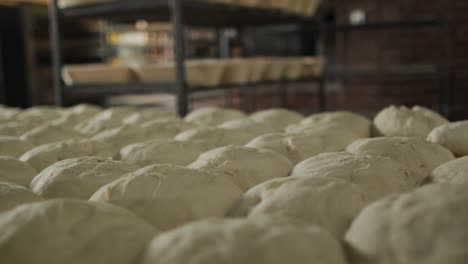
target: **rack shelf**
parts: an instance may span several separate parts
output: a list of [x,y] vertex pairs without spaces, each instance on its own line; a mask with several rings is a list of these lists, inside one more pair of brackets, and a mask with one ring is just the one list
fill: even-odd
[[[271,10],[256,8],[250,8],[219,3],[214,3],[197,0],[184,0],[181,4],[184,12],[186,15],[184,18],[187,24],[199,26],[231,26],[235,27],[260,25],[289,22],[296,22],[306,20],[311,20],[311,18],[300,15],[287,13],[277,10]],[[150,18],[155,21],[166,21],[170,20],[170,4],[168,0],[118,0],[99,4],[71,7],[61,9],[61,15],[65,18],[107,18],[117,20],[142,19],[146,19]]]

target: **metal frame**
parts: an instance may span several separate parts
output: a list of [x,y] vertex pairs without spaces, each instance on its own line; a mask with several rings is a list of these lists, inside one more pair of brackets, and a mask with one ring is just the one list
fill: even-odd
[[[50,6],[50,26],[52,45],[52,59],[54,66],[54,81],[56,101],[58,105],[64,105],[64,95],[71,94],[88,96],[92,93],[117,94],[128,92],[137,93],[175,93],[177,97],[178,112],[182,117],[189,112],[189,93],[217,90],[221,89],[226,91],[226,102],[231,101],[232,88],[248,88],[252,90],[250,100],[255,100],[255,86],[269,83],[255,84],[248,84],[240,86],[227,86],[214,89],[198,88],[188,88],[185,77],[185,44],[184,27],[186,20],[191,19],[187,24],[218,26],[234,26],[240,28],[247,26],[296,21],[295,22],[309,21],[311,19],[296,15],[285,14],[281,12],[240,7],[232,7],[221,4],[216,4],[192,0],[119,0],[107,3],[88,6],[59,9],[58,0],[52,0]],[[110,17],[123,20],[137,16],[148,16],[149,14],[160,19],[171,20],[174,28],[176,75],[176,82],[172,84],[143,84],[131,83],[122,85],[108,84],[65,86],[61,77],[63,63],[61,53],[60,25],[64,18],[75,19],[86,17]],[[318,98],[321,111],[325,109],[324,81],[320,79],[308,79],[319,84],[319,94]],[[281,82],[282,89],[287,89],[286,82]],[[282,98],[283,104],[287,104],[287,98]],[[184,10],[192,15],[184,16]],[[252,102],[250,107],[255,107]],[[166,14],[169,9],[169,15]],[[308,80],[299,80],[303,82]]]

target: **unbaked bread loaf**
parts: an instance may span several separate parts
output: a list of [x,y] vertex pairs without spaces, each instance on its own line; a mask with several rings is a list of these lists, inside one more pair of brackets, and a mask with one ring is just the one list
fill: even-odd
[[290,110],[282,109],[276,109],[272,109],[259,111],[252,114],[250,118],[257,122],[264,123],[272,127],[276,131],[282,131],[288,126],[299,122],[305,118],[302,114]]
[[[28,203],[38,202],[43,200],[41,197],[35,194],[30,190],[22,186],[13,183],[7,182],[0,182],[0,213],[10,210],[17,206]],[[1,256],[0,259],[1,261]]]
[[22,205],[0,215],[0,263],[57,264],[101,264],[105,263],[122,264],[133,263],[149,241],[157,232],[153,227],[132,213],[122,208],[106,204],[75,200],[65,200],[59,199]]
[[164,119],[168,118],[179,119],[179,118],[175,113],[169,112],[156,108],[147,108],[142,110],[128,116],[128,117],[124,118],[123,123],[126,124],[141,124],[150,121],[160,119]]
[[146,122],[140,125],[140,129],[144,130],[147,134],[151,136],[152,139],[171,139],[181,132],[187,130],[194,128],[199,126],[184,121],[179,118],[174,118],[168,117],[170,118],[161,118],[154,120]]
[[454,160],[453,160],[443,164],[432,171],[431,177],[434,182],[444,182],[457,184],[462,183],[468,183],[468,156],[467,156]]
[[196,161],[188,166],[194,168],[220,171],[227,174],[235,184],[245,191],[254,186],[270,179],[287,176],[290,172],[294,165],[285,157],[271,150],[257,149],[247,147],[230,145],[209,151],[200,155]]
[[347,264],[344,253],[339,242],[327,232],[318,227],[313,226],[307,228],[286,224],[271,224],[256,220],[220,220],[208,220],[190,224],[178,229],[161,234],[150,242],[143,255],[141,264],[232,264],[236,263],[251,264],[308,264],[312,263],[329,264]]
[[246,117],[225,122],[218,127],[222,128],[227,129],[235,131],[243,131],[241,132],[246,133],[251,134],[252,138],[265,134],[274,132],[275,129],[274,129],[269,125],[265,123],[257,122],[251,119]]
[[243,145],[252,139],[252,135],[243,131],[237,131],[214,127],[201,127],[199,128],[195,128],[182,132],[174,137],[175,140],[184,141],[198,141],[210,146],[213,148],[220,147],[228,145]]
[[8,136],[4,136],[0,135],[0,155],[12,156],[13,157],[17,158],[34,147],[33,145],[25,140],[21,139],[17,137]]
[[427,139],[432,142],[437,143],[445,147],[451,151],[455,156],[460,157],[468,155],[468,121],[459,121],[461,122],[456,122],[442,125],[434,129],[429,135]]
[[10,121],[12,122],[0,123],[0,135],[7,136],[11,136],[18,137],[35,127],[35,126],[39,124],[33,123],[35,124],[24,122],[25,123],[20,122],[16,122]]
[[394,137],[380,137],[382,138],[362,139],[356,141],[347,147],[347,152],[355,154],[365,154],[375,156],[382,156],[392,158],[422,177],[426,177],[437,167],[455,158],[451,152],[445,148],[437,144],[429,142],[423,139],[416,138]]
[[130,145],[123,148],[120,152],[120,156],[121,160],[134,164],[145,166],[153,164],[169,164],[183,166],[188,165],[197,159],[199,155],[210,149],[211,147],[199,142],[168,140],[154,140]]
[[437,113],[424,107],[416,106],[411,109],[404,106],[391,106],[384,109],[378,113],[374,120],[375,132],[376,136],[392,136],[415,137],[425,139],[434,128],[449,122],[446,119]]
[[418,187],[425,178],[418,174],[416,174],[393,159],[379,156],[355,155],[343,152],[337,153],[325,153],[315,156],[300,163],[295,166],[291,174],[294,177],[320,177],[339,178],[354,183],[362,190],[367,201],[373,201],[393,193],[405,191]]
[[85,104],[80,104],[75,106],[68,108],[64,110],[64,114],[60,117],[51,121],[50,123],[57,126],[61,126],[69,129],[74,127],[78,124],[84,122],[89,119],[95,116],[101,112],[102,108],[93,105]]
[[5,122],[9,121],[13,118],[19,113],[22,111],[18,108],[8,107],[6,107],[2,105],[0,107],[0,122],[4,123]]
[[245,117],[245,114],[237,110],[229,109],[223,109],[215,107],[208,107],[195,110],[190,113],[185,117],[185,121],[204,126],[216,126],[221,124],[227,121],[241,118]]
[[351,131],[358,136],[362,138],[366,138],[371,136],[371,121],[365,117],[360,115],[349,112],[343,111],[338,111],[336,112],[326,112],[312,115],[304,119],[298,124],[292,125],[287,127],[286,131],[291,132],[300,132],[305,131],[310,128],[313,128],[319,126],[328,126],[332,125],[336,127],[336,129],[348,131]]
[[126,174],[137,170],[140,167],[121,161],[115,161],[109,158],[91,157],[82,157],[79,158],[63,160],[55,163],[45,169],[33,179],[30,186],[33,192],[47,199],[60,198],[71,198],[87,200],[100,188],[106,184],[118,179]]
[[309,225],[318,225],[326,229],[338,238],[342,237],[353,219],[365,205],[365,197],[359,188],[350,182],[336,178],[314,177],[305,178],[295,177],[289,177],[270,180],[254,187],[244,194],[240,201],[230,210],[229,215],[238,217],[247,216],[253,218],[264,215],[271,217],[286,217],[301,221]]
[[48,122],[55,119],[59,118],[65,114],[65,110],[63,108],[55,106],[35,106],[24,110],[16,115],[13,120],[17,122],[26,123],[37,125],[41,125],[44,122]]
[[135,109],[128,107],[113,107],[115,108],[110,108],[99,113],[90,119],[82,122],[76,125],[75,128],[81,133],[88,136],[92,136],[102,131],[109,129],[118,127],[123,125],[123,119],[134,113],[135,113]]
[[467,185],[435,184],[426,186],[408,193],[388,197],[374,203],[365,208],[353,222],[345,237],[347,243],[356,251],[355,255],[371,263],[394,264],[464,264],[467,260],[468,230],[466,226],[468,219],[468,212],[467,208],[468,198]]
[[106,202],[127,208],[146,220],[160,230],[168,230],[198,219],[214,217],[222,217],[226,212],[242,195],[242,191],[224,175],[211,173],[206,171],[168,165],[153,165],[139,170],[104,186],[95,193],[90,199],[91,201]]
[[292,163],[296,164],[308,158],[318,154],[322,152],[322,142],[320,141],[320,137],[316,137],[315,135],[297,134],[287,133],[271,133],[269,134],[262,135],[250,141],[246,146],[259,149],[267,149],[275,151],[283,155],[289,159]]
[[112,157],[119,158],[119,151],[124,147],[131,144],[142,142],[150,140],[149,134],[147,135],[146,131],[141,129],[137,126],[133,125],[125,125],[110,129],[106,130],[99,133],[91,138],[95,140],[103,143],[109,146],[109,150],[113,153]]
[[82,134],[72,128],[61,125],[45,124],[46,125],[39,126],[23,134],[20,138],[29,142],[35,146],[37,146],[45,144],[64,140],[74,138],[78,138],[82,136]]
[[25,153],[19,159],[26,162],[39,172],[56,162],[66,159],[76,158],[86,156],[111,157],[114,153],[108,145],[98,141],[90,139],[71,139],[42,145],[32,149]]
[[10,156],[0,156],[0,182],[8,182],[15,183],[22,186],[29,186],[31,181],[38,173],[27,163]]

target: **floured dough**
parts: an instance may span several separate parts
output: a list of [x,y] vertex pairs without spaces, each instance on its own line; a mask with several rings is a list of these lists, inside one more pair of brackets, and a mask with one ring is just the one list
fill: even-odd
[[70,140],[61,141],[53,143],[42,145],[32,149],[21,156],[20,160],[24,161],[30,164],[35,170],[39,172],[56,162],[61,160],[81,157],[85,156],[89,156],[110,157],[114,154],[107,144],[91,139],[68,139]]
[[99,133],[92,137],[92,139],[102,142],[109,146],[111,151],[115,154],[111,155],[114,157],[118,157],[119,151],[124,147],[128,145],[149,140],[149,136],[147,135],[146,131],[141,129],[137,126],[133,125],[126,125],[115,128],[105,130]]
[[133,263],[149,241],[157,232],[153,227],[130,212],[124,209],[106,204],[75,200],[67,200],[59,199],[23,205],[0,215],[0,258],[2,263],[55,264],[101,264],[105,263],[122,264]]
[[22,186],[29,186],[31,181],[38,173],[27,163],[10,156],[0,156],[0,182],[9,182],[18,184]]
[[143,166],[154,164],[170,164],[174,165],[185,166],[191,163],[197,159],[199,155],[207,151],[210,147],[198,142],[183,141],[167,140],[153,140],[145,142],[129,145],[123,148],[120,152],[120,158],[124,161]]
[[73,138],[77,138],[83,136],[79,132],[71,128],[65,126],[57,125],[53,125],[47,124],[35,128],[23,134],[20,138],[25,140],[36,146],[54,142]]
[[23,123],[10,121],[12,122],[1,123],[0,126],[0,135],[7,136],[13,136],[18,137],[35,127],[35,126],[39,124],[35,123],[33,124],[25,122]]
[[6,122],[10,120],[16,116],[17,114],[21,112],[22,111],[18,108],[6,107],[2,105],[0,107],[0,122]]
[[154,139],[171,139],[181,132],[187,130],[197,127],[196,125],[183,121],[178,118],[161,118],[146,122],[140,125],[140,129],[144,130],[144,131]]
[[339,111],[335,112],[326,112],[312,115],[304,119],[298,124],[289,126],[285,131],[292,132],[299,132],[307,130],[309,128],[320,126],[328,126],[333,125],[338,129],[355,132],[353,133],[360,137],[366,138],[371,136],[371,121],[365,117],[360,115],[349,112],[343,111]]
[[315,156],[296,165],[292,171],[291,176],[300,177],[327,177],[344,179],[357,185],[363,192],[367,201],[372,201],[392,193],[410,190],[417,187],[423,182],[425,178],[418,174],[416,174],[396,161],[390,158],[377,156],[359,155],[355,155],[343,152],[337,153],[325,153]]
[[118,127],[123,125],[123,120],[127,117],[134,113],[135,113],[135,109],[128,107],[113,107],[115,108],[110,108],[99,113],[90,119],[80,123],[74,127],[81,133],[90,136],[92,136],[102,131],[109,129]]
[[164,233],[152,240],[142,257],[142,264],[232,264],[236,263],[249,264],[308,264],[312,263],[329,264],[343,264],[347,263],[344,252],[339,242],[327,232],[316,226],[305,228],[287,224],[271,224],[256,220],[220,220],[207,220],[190,224],[178,229]]
[[179,117],[174,113],[169,112],[156,108],[146,108],[127,117],[123,120],[124,125],[125,124],[140,124],[146,122],[163,118],[164,119],[169,118],[178,119]]
[[274,129],[269,125],[265,123],[257,122],[250,118],[245,118],[237,119],[225,122],[218,127],[222,128],[237,131],[242,131],[243,133],[247,133],[251,135],[253,137],[251,138],[256,137],[265,134],[274,132],[275,129]]
[[415,137],[425,139],[432,130],[436,127],[448,123],[448,120],[447,120],[437,113],[424,107],[416,106],[411,109],[404,106],[391,106],[378,113],[374,120],[375,131],[377,136],[392,136]]
[[296,112],[290,110],[282,109],[267,109],[269,110],[264,110],[253,113],[251,116],[252,119],[258,122],[267,124],[277,131],[281,131],[285,129],[289,125],[297,123],[304,119],[304,116]]
[[211,146],[211,148],[221,147],[228,145],[243,145],[247,143],[252,138],[251,134],[241,131],[237,131],[220,128],[212,127],[206,127],[202,128],[196,128],[185,131],[179,134],[174,137],[175,140],[184,141],[199,141]]
[[72,128],[78,124],[87,120],[93,117],[101,112],[102,110],[100,107],[92,105],[86,104],[81,104],[65,109],[64,114],[60,117],[52,121],[51,124],[68,128]]
[[193,123],[204,126],[216,126],[221,124],[227,121],[241,118],[245,117],[245,114],[237,110],[229,109],[223,109],[215,107],[208,107],[199,109],[193,111],[185,117],[185,121]]
[[374,203],[365,208],[355,220],[346,235],[346,240],[362,259],[371,263],[394,264],[465,264],[467,258],[468,232],[466,225],[468,218],[468,211],[466,207],[468,199],[467,185],[434,184],[423,187],[412,192],[388,197]]
[[79,158],[63,160],[55,163],[45,169],[32,180],[31,185],[33,192],[47,199],[58,198],[74,198],[87,200],[100,188],[104,185],[118,179],[126,174],[137,170],[140,167],[120,161],[115,161],[109,158],[91,157],[82,157]]
[[249,190],[229,213],[230,216],[242,216],[255,217],[264,215],[271,217],[275,217],[279,216],[286,217],[301,221],[309,225],[320,225],[338,238],[342,237],[353,219],[365,205],[365,199],[363,193],[353,184],[344,180],[320,177],[310,178],[289,177],[285,178],[274,179],[261,184]]
[[34,147],[33,145],[25,140],[21,139],[17,137],[7,136],[1,136],[0,134],[0,155],[12,156],[17,158],[21,156],[21,155]]
[[5,182],[0,182],[0,214],[15,207],[23,204],[35,202],[44,200],[41,197],[35,194],[30,190],[22,186],[13,183]]
[[206,171],[168,165],[153,165],[139,170],[104,186],[95,193],[90,199],[91,201],[106,202],[127,208],[146,220],[159,229],[164,230],[175,228],[183,224],[199,219],[214,217],[222,217],[226,212],[242,195],[242,191],[226,177],[222,175],[210,173]]
[[320,142],[320,137],[316,137],[315,135],[298,134],[278,133],[270,133],[258,137],[249,142],[246,146],[259,149],[269,149],[278,152],[286,157],[295,164],[299,163],[303,160],[322,152],[322,142]]
[[13,120],[17,122],[27,123],[37,125],[43,124],[43,122],[47,122],[59,118],[65,114],[65,110],[63,108],[54,106],[35,106],[24,110],[16,115]]
[[347,147],[347,152],[355,154],[365,154],[375,156],[382,156],[392,158],[422,177],[429,176],[433,169],[455,158],[451,152],[438,144],[432,143],[422,139],[416,138],[394,137],[380,138],[362,139],[355,142]]
[[467,156],[454,160],[453,160],[443,164],[432,171],[431,176],[432,180],[436,182],[440,182],[455,183],[457,184],[462,183],[468,183],[468,156]]
[[445,147],[451,151],[455,156],[460,157],[468,155],[468,121],[463,121],[459,122],[451,123],[442,125],[434,129],[429,135],[427,139],[432,142],[437,143]]
[[189,165],[189,167],[220,171],[227,174],[235,184],[245,191],[254,186],[270,179],[287,176],[294,165],[285,157],[273,151],[239,146],[234,146],[230,145],[212,150],[200,155],[196,161]]

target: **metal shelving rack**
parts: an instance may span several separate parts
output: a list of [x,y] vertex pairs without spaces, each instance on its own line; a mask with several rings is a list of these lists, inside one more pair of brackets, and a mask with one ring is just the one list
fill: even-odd
[[[326,24],[322,22],[319,27],[319,31],[321,35],[340,32],[346,34],[355,31],[369,31],[390,29],[411,28],[421,28],[425,27],[436,28],[440,29],[440,47],[442,56],[439,61],[433,64],[421,65],[391,65],[383,67],[372,67],[361,69],[350,69],[342,67],[327,68],[325,79],[349,80],[352,79],[375,79],[392,78],[402,80],[425,78],[430,78],[437,81],[440,88],[439,97],[439,111],[451,119],[454,114],[453,108],[455,101],[455,88],[454,83],[455,77],[453,43],[453,0],[439,0],[439,11],[438,16],[434,18],[413,20],[389,21],[354,25],[348,24]],[[345,47],[348,38],[345,35]],[[323,19],[318,20],[323,22]]]
[[[289,14],[278,11],[249,8],[192,0],[117,0],[99,4],[65,8],[61,9],[58,5],[58,0],[52,0],[50,6],[51,36],[53,47],[53,55],[55,95],[57,99],[57,104],[63,104],[64,95],[75,95],[94,94],[107,95],[129,93],[172,93],[177,95],[178,112],[182,117],[188,113],[188,97],[190,93],[215,90],[201,87],[187,87],[184,68],[185,54],[185,42],[184,29],[185,25],[198,26],[206,26],[212,28],[231,27],[240,28],[271,24],[311,22],[313,18]],[[156,21],[171,21],[174,29],[174,42],[176,73],[176,81],[172,83],[133,83],[117,85],[111,84],[80,85],[66,86],[61,78],[62,66],[60,32],[61,21],[69,19],[81,19],[84,18],[103,18],[123,22],[138,19],[152,19]],[[318,98],[320,110],[325,110],[324,82],[321,78],[301,81],[316,81],[319,85],[319,94]],[[269,83],[260,83],[240,86],[225,86],[216,89],[246,88]],[[282,81],[278,83],[283,91],[287,81]]]

